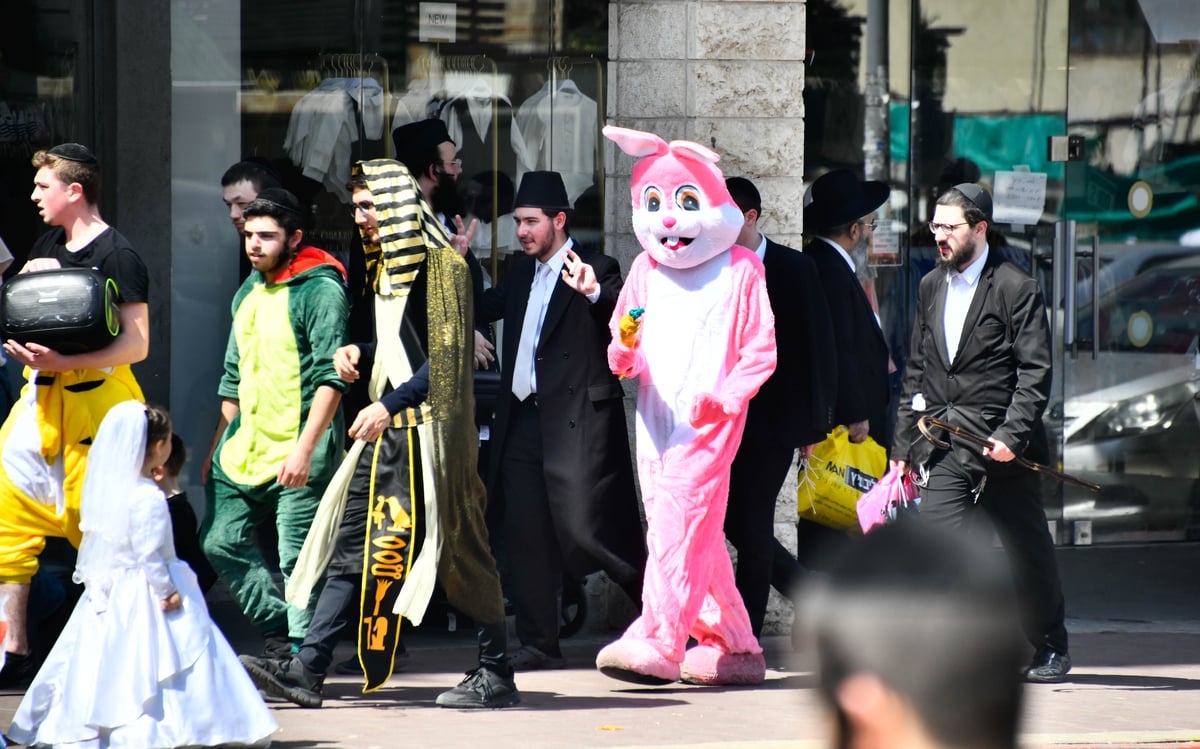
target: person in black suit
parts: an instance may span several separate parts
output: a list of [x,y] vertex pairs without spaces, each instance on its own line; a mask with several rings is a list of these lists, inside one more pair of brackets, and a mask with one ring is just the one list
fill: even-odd
[[609,321],[623,283],[617,260],[578,248],[568,234],[569,201],[560,174],[534,171],[524,175],[515,198],[514,216],[524,255],[515,259],[507,281],[483,294],[476,321],[503,320],[501,381],[488,474],[490,497],[504,503],[504,536],[508,568],[507,591],[516,616],[516,632],[523,646],[510,660],[516,670],[565,667],[559,644],[559,590],[564,570],[577,577],[602,570],[638,604],[646,556],[632,466],[621,383],[608,367]]
[[761,636],[771,583],[789,596],[802,571],[798,561],[773,537],[776,501],[797,449],[807,458],[816,444],[824,440],[832,425],[837,387],[834,329],[815,263],[803,253],[771,241],[756,229],[761,212],[761,197],[755,185],[743,176],[725,179],[731,196],[743,213],[745,222],[736,242],[755,252],[764,261],[766,285],[774,317],[778,357],[775,371],[750,401],[744,435],[732,465],[725,534],[737,551],[736,584],[746,606],[755,637]]
[[[883,182],[863,181],[846,168],[828,172],[815,180],[805,195],[804,230],[812,237],[803,250],[816,264],[829,307],[834,332],[838,383],[832,423],[848,427],[850,442],[861,442],[869,436],[886,449],[891,441],[888,406],[890,397],[888,348],[878,318],[858,278],[852,256],[869,248],[877,209],[886,201],[889,189]],[[807,567],[820,569],[838,548],[847,543],[847,535],[805,518],[797,523],[797,544],[800,561]]]
[[815,261],[827,299],[837,342],[838,388],[834,416],[835,425],[847,425],[851,442],[862,442],[868,435],[885,448],[890,445],[892,434],[886,433],[888,389],[888,350],[878,319],[856,275],[852,255],[864,245],[869,245],[875,222],[875,212],[887,199],[889,188],[883,182],[861,181],[850,170],[838,169],[825,174],[814,181],[806,198],[804,210],[805,231],[815,236],[803,251]]
[[[473,236],[478,220],[472,220],[470,226],[464,227],[460,213],[463,209],[457,186],[458,180],[463,172],[463,162],[458,156],[457,146],[451,138],[444,122],[435,117],[406,124],[393,131],[392,135],[396,151],[396,159],[407,167],[416,180],[422,196],[451,236],[458,235]],[[476,370],[494,371],[494,341],[489,325],[476,326],[474,341],[475,365]],[[483,270],[474,253],[469,251],[463,256],[471,275],[473,296],[478,301],[485,287]],[[477,403],[476,424],[484,428],[491,420],[490,404]],[[486,432],[482,438],[486,442]]]
[[[971,530],[980,508],[993,525],[1011,561],[1018,589],[1026,603],[1025,633],[1037,651],[1025,675],[1030,682],[1060,682],[1070,669],[1064,598],[1036,474],[1012,463],[1016,455],[1045,462],[1048,451],[1041,420],[1049,396],[1052,372],[1051,351],[1046,313],[1037,281],[990,249],[985,234],[991,222],[992,200],[985,190],[974,184],[963,182],[940,196],[930,227],[938,244],[938,266],[921,280],[892,456],[893,470],[908,470],[922,487],[920,516],[924,521],[955,529]],[[990,439],[992,446],[984,449],[950,438],[951,449],[941,449],[920,435],[915,421],[926,414]]]

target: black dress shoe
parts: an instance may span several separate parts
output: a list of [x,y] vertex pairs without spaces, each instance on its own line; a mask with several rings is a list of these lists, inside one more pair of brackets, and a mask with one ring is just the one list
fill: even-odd
[[38,671],[38,665],[36,657],[32,653],[26,654],[20,654],[8,652],[5,659],[5,663],[0,673],[0,689],[22,689],[29,686]]
[[1060,652],[1048,647],[1042,647],[1036,653],[1031,664],[1025,673],[1025,677],[1028,682],[1041,683],[1059,683],[1063,681],[1071,668],[1071,660],[1068,654]]

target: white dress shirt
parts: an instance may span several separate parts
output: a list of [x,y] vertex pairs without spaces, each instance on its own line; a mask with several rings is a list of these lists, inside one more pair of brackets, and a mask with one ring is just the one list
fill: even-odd
[[953,363],[960,341],[969,307],[976,291],[981,274],[988,255],[988,247],[985,242],[985,248],[978,258],[960,272],[952,269],[947,272],[947,285],[944,313],[944,330],[949,362]]
[[[521,361],[524,347],[519,345],[517,367],[526,369],[529,373],[530,393],[537,393],[536,367],[532,365],[540,342],[540,335],[546,312],[557,281],[561,276],[565,261],[565,250],[573,246],[573,240],[569,238],[546,262],[536,261],[535,266],[534,280],[531,285],[526,314],[537,309],[537,321],[533,329],[533,338],[528,345],[528,362]],[[523,328],[522,335],[526,332]]]
[[753,250],[760,260],[765,262],[765,254],[767,243],[767,238],[761,233],[759,233],[759,243]]

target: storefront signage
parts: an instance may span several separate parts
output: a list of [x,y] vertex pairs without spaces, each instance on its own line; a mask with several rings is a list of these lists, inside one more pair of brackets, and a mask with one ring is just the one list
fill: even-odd
[[1036,225],[1041,218],[1044,207],[1046,194],[1047,175],[1042,172],[996,171],[995,176],[993,200],[994,204],[993,220],[999,224]]
[[879,219],[876,228],[872,233],[869,261],[870,266],[895,266],[900,264],[900,236],[891,220]]
[[420,2],[419,7],[420,20],[419,27],[419,38],[421,42],[445,42],[452,43],[456,41],[457,12],[455,3],[429,2]]

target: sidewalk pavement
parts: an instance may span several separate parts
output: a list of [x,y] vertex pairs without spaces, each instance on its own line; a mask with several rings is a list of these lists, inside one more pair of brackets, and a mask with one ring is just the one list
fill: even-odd
[[[523,749],[689,747],[708,749],[805,749],[828,746],[830,723],[816,693],[810,653],[794,653],[787,637],[763,638],[769,673],[765,685],[753,688],[709,688],[680,685],[645,689],[606,678],[593,668],[595,653],[618,633],[588,632],[563,641],[568,669],[520,674],[516,680],[524,698],[518,707],[495,711],[451,711],[434,707],[435,695],[454,685],[475,662],[474,633],[445,631],[426,626],[405,634],[411,660],[383,689],[364,696],[355,677],[331,675],[326,683],[324,708],[309,711],[290,705],[273,706],[280,728],[272,746],[290,749],[382,748],[411,743],[426,749],[476,747]],[[1200,587],[1200,544],[1061,549],[1059,553],[1067,596],[1074,668],[1066,684],[1028,686],[1021,744],[1026,747],[1139,746],[1200,747]],[[254,653],[260,644],[228,601],[213,601],[214,615],[238,650]],[[6,725],[19,701],[19,694],[0,694],[0,725]],[[351,655],[352,644],[345,642],[337,658]]]

